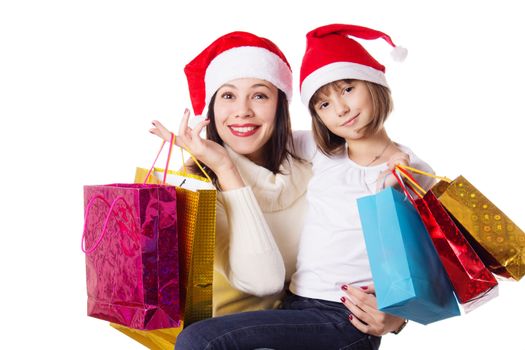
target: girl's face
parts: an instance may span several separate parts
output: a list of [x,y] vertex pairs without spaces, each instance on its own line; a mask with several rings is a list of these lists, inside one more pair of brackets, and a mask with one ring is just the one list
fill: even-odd
[[364,127],[368,125],[372,120],[373,116],[373,108],[372,99],[369,90],[363,81],[354,80],[350,82],[342,82],[331,87],[327,95],[323,95],[320,99],[314,106],[316,112],[328,129],[335,134],[347,140],[355,140],[364,137]]
[[262,159],[264,147],[274,132],[275,118],[278,100],[278,89],[272,84],[264,80],[251,78],[243,78],[230,81],[220,87],[217,91],[214,104],[215,124],[219,135],[223,141],[237,153],[244,155],[256,163]]

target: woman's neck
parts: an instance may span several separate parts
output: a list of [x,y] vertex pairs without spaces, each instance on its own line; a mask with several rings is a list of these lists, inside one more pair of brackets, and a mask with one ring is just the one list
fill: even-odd
[[347,140],[348,156],[351,160],[360,165],[365,166],[373,166],[384,162],[388,160],[390,154],[395,151],[393,145],[384,128],[374,134],[358,139],[351,139]]

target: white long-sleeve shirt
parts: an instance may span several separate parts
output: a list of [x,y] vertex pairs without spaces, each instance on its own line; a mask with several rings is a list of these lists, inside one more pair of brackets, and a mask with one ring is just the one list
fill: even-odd
[[310,164],[291,159],[281,165],[284,174],[275,174],[226,147],[229,154],[239,171],[247,187],[235,190],[219,192],[217,206],[216,255],[214,281],[214,316],[238,312],[273,308],[277,306],[282,296],[282,292],[288,284],[295,269],[300,234],[302,230],[304,217],[306,213],[306,187],[311,175],[311,168]]
[[[310,132],[294,132],[294,139],[299,155],[312,162],[313,176],[309,184],[307,193],[308,209],[300,244],[297,262],[297,269],[290,284],[290,290],[295,294],[306,297],[334,301],[339,301],[341,296],[340,286],[344,284],[362,286],[373,283],[356,201],[358,198],[376,193],[376,186],[379,174],[388,168],[386,163],[368,167],[361,166],[349,159],[346,151],[341,155],[329,157],[318,150]],[[432,169],[415,155],[409,148],[396,144],[401,150],[409,155],[411,166],[432,173]],[[427,177],[417,177],[424,188],[429,188],[433,180]]]

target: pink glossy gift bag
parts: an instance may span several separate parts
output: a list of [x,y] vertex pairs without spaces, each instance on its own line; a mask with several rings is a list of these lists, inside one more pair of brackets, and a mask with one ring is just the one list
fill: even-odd
[[181,319],[180,302],[176,193],[175,187],[160,185],[134,184],[111,184],[107,185],[84,186],[85,218],[82,249],[86,254],[86,271],[88,302],[88,315],[136,329],[153,329],[178,327]]

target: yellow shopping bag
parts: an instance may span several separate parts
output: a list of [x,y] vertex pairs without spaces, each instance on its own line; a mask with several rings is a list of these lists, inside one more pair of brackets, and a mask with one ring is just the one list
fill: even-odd
[[[138,330],[115,324],[110,324],[113,327],[151,349],[173,349],[177,336],[182,330],[184,326],[200,320],[212,317],[213,266],[214,262],[216,219],[216,191],[209,177],[205,178],[185,172],[180,172],[168,170],[165,182],[176,187],[177,203],[177,223],[179,231],[179,256],[181,296],[181,303],[183,314],[183,321],[180,327],[146,331]],[[135,182],[156,184],[163,181],[164,170],[153,166],[150,170],[143,168],[136,168]]]

